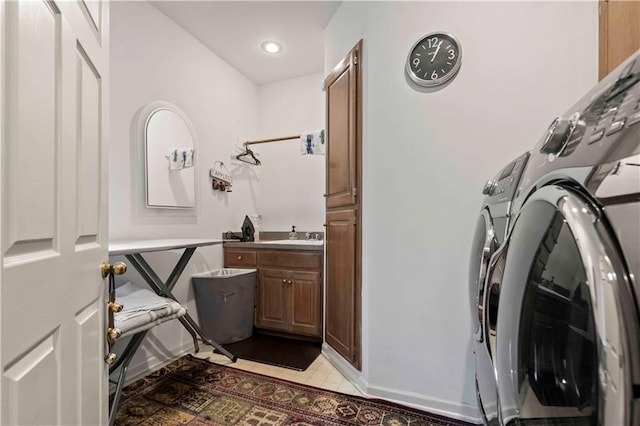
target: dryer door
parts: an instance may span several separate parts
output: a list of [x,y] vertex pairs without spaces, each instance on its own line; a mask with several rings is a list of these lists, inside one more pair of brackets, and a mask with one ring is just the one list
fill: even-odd
[[615,247],[603,227],[597,211],[577,194],[556,186],[548,186],[534,193],[521,209],[504,251],[506,259],[500,285],[497,320],[496,369],[501,417],[504,424],[550,423],[566,425],[629,424],[629,408],[632,395],[628,365],[628,342],[622,320],[620,296],[626,276],[618,255],[611,247]]
[[483,316],[484,286],[489,260],[498,247],[498,242],[490,212],[485,208],[483,208],[477,222],[472,247],[468,279],[472,326],[473,332],[477,341],[482,342],[483,336],[481,324]]
[[491,215],[488,210],[484,207],[478,220],[472,246],[471,259],[469,269],[469,291],[472,325],[474,336],[473,346],[476,371],[476,389],[479,406],[486,424],[495,424],[498,419],[497,396],[497,389],[493,362],[486,337],[485,316],[484,310],[485,300],[484,292],[486,275],[490,258],[498,248],[498,244]]

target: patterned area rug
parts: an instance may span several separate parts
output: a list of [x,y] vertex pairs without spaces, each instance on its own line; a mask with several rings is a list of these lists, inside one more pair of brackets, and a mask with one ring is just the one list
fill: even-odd
[[469,425],[466,423],[449,419],[378,400],[372,400],[328,391],[218,365],[188,355],[124,388],[115,423],[121,425],[282,425],[410,425],[414,426]]

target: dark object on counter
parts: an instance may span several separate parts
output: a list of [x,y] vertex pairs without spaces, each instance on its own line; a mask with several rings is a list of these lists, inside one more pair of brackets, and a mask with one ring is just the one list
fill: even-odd
[[239,358],[300,371],[305,371],[319,355],[321,351],[321,342],[312,341],[298,340],[258,333],[254,333],[252,337],[242,341],[223,346]]
[[222,234],[222,238],[225,240],[237,240],[242,241],[242,236],[232,231],[227,231]]
[[242,241],[246,242],[247,241],[254,241],[254,236],[255,230],[253,224],[247,215],[245,218],[242,227]]

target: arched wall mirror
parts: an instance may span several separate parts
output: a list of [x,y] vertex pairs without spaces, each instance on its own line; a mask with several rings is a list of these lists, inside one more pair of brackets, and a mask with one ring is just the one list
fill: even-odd
[[143,133],[144,137],[145,176],[146,190],[146,206],[150,208],[195,208],[195,167],[196,163],[195,134],[192,125],[184,113],[175,106],[164,102],[158,103],[156,108],[150,107],[149,112],[146,116]]

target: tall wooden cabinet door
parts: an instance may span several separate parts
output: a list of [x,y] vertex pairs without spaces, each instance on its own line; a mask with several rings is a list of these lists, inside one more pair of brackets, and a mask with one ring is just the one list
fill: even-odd
[[319,272],[305,271],[291,271],[289,274],[289,283],[292,301],[291,308],[291,332],[303,334],[316,337],[321,337],[322,333],[321,315],[322,301],[321,275]]
[[258,293],[256,299],[258,303],[256,314],[256,327],[273,329],[286,331],[288,329],[289,317],[286,307],[288,304],[287,292],[289,288],[286,271],[274,269],[268,269],[262,268],[259,270]]
[[326,235],[326,310],[325,341],[357,368],[360,368],[359,339],[359,317],[360,295],[356,279],[356,212],[354,208],[336,211],[327,212]]
[[104,359],[106,352],[106,283],[100,272],[100,263],[108,258],[108,145],[109,5],[107,1],[0,1],[0,239],[0,425],[100,425],[108,423],[108,369]]
[[356,162],[357,114],[357,107],[356,103],[359,81],[358,77],[357,64],[359,49],[356,48],[349,53],[325,79],[326,97],[327,137],[326,200],[326,207],[328,208],[355,204],[357,195],[357,166]]
[[632,54],[640,48],[640,1],[636,0],[632,1],[614,0],[608,1],[601,1],[599,5],[599,78],[602,79]]

